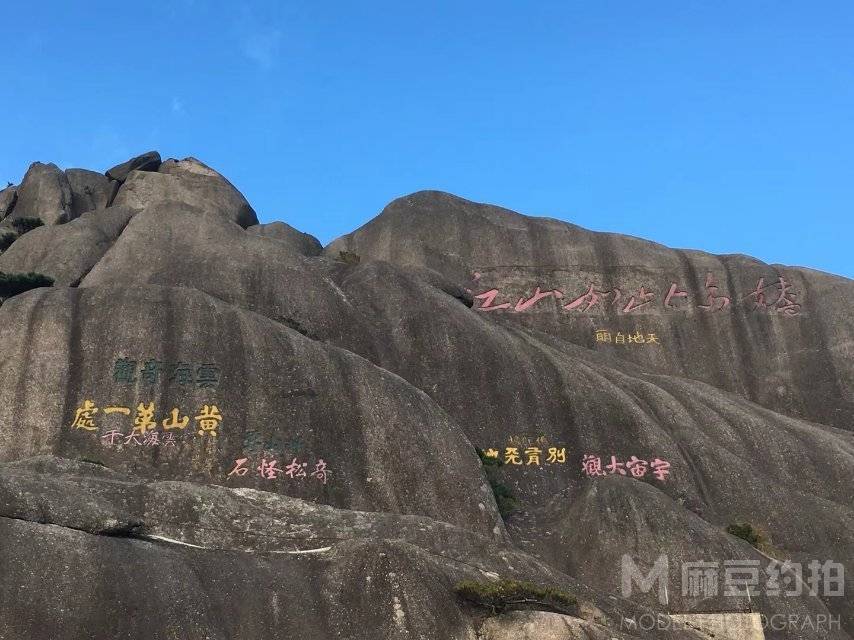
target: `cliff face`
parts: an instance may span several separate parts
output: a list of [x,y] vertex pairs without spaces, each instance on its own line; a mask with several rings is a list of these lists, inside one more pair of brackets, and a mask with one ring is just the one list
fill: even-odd
[[[224,177],[197,160],[167,161],[150,153],[101,174],[34,164],[21,185],[0,193],[0,227],[12,229],[17,218],[40,217],[46,224],[23,234],[0,256],[0,272],[41,272],[56,284],[9,298],[0,308],[0,550],[7,576],[0,587],[0,638],[458,638],[695,637],[694,632],[631,628],[624,621],[651,612],[752,608],[768,615],[839,616],[841,628],[785,628],[768,637],[849,638],[854,625],[853,599],[823,588],[768,589],[774,575],[795,579],[769,557],[801,563],[833,561],[854,568],[854,360],[853,281],[809,270],[762,263],[745,256],[711,256],[520,214],[431,191],[397,199],[367,225],[327,246],[285,224],[259,225],[251,206]],[[453,593],[457,581],[525,580],[562,589],[580,601],[577,617],[521,611],[488,619]],[[655,590],[622,595],[623,555],[646,571],[665,553],[671,578],[666,608]],[[682,562],[720,562],[719,593],[680,588]],[[753,596],[724,594],[724,561],[756,566],[758,586]],[[761,552],[724,529],[749,521],[771,538]],[[517,508],[502,518],[490,481],[512,492]],[[508,464],[484,467],[474,448],[483,450]],[[854,594],[853,575],[838,587]]]

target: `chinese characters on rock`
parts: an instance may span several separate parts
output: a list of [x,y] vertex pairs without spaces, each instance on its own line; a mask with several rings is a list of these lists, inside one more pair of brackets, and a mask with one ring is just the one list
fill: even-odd
[[560,448],[556,447],[550,447],[546,449],[539,447],[532,446],[523,448],[520,453],[520,447],[512,446],[505,448],[503,457],[499,458],[500,452],[492,448],[486,449],[482,454],[487,458],[491,458],[497,460],[502,460],[503,464],[514,465],[530,465],[541,466],[541,456],[547,464],[562,464],[566,462],[566,451],[565,447]]
[[656,458],[650,461],[640,459],[633,455],[626,462],[620,462],[615,455],[610,455],[610,462],[603,467],[602,458],[591,454],[585,454],[582,461],[582,471],[586,477],[598,477],[615,474],[641,479],[648,474],[663,482],[670,473],[670,463]]
[[[588,283],[587,290],[579,295],[569,295],[558,289],[545,290],[538,285],[530,297],[520,296],[516,302],[499,300],[500,291],[496,287],[473,296],[482,303],[476,309],[484,312],[504,310],[519,313],[532,308],[540,302],[549,298],[555,299],[564,311],[585,313],[594,309],[603,310],[612,308],[622,315],[644,309],[649,310],[659,306],[666,311],[694,305],[707,312],[715,313],[727,310],[733,305],[733,299],[722,292],[714,275],[707,273],[704,290],[698,300],[692,301],[688,291],[678,283],[671,282],[666,290],[654,290],[643,285],[636,291],[624,291],[616,287],[605,292],[594,283]],[[760,310],[778,313],[788,317],[800,314],[801,305],[795,300],[798,294],[784,276],[780,275],[776,281],[766,285],[765,278],[760,278],[753,290],[744,293],[739,301],[744,303],[753,311]]]
[[[262,478],[266,480],[275,480],[284,475],[292,480],[300,480],[308,477],[315,478],[323,484],[327,483],[328,476],[332,474],[326,462],[322,459],[318,459],[310,473],[308,462],[300,462],[295,456],[291,462],[284,467],[280,467],[277,459],[262,458],[254,471]],[[234,466],[226,477],[245,477],[250,471],[250,465],[254,465],[247,456],[236,460]]]
[[183,362],[173,363],[166,363],[153,359],[142,361],[133,360],[125,358],[120,358],[114,363],[113,380],[118,383],[131,384],[138,382],[152,385],[157,384],[161,381],[183,385],[195,385],[199,388],[213,388],[219,386],[220,370],[216,365],[208,363],[202,364],[196,364]]
[[[145,403],[140,402],[132,412],[132,407],[113,405],[100,408],[91,400],[87,399],[76,409],[74,419],[71,425],[73,429],[94,432],[99,430],[98,422],[114,422],[113,415],[124,416],[133,426],[128,434],[114,428],[101,435],[102,443],[108,446],[119,444],[129,444],[155,446],[161,444],[175,444],[175,433],[183,433],[191,422],[190,415],[182,415],[182,411],[175,406],[164,418],[156,414],[154,402]],[[195,414],[192,419],[193,425],[192,429],[199,436],[217,437],[224,416],[215,404],[204,404]]]
[[635,334],[618,332],[613,337],[611,332],[607,330],[595,330],[595,336],[596,342],[619,344],[661,344],[655,333],[644,334],[638,331]]

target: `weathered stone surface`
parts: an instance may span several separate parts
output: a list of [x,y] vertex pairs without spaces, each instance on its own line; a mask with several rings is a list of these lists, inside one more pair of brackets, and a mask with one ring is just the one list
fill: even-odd
[[17,188],[13,185],[0,190],[0,220],[2,220],[11,212],[15,205],[17,198]]
[[[654,485],[669,496],[665,509],[689,509],[716,524],[708,534],[719,539],[719,558],[727,557],[729,536],[721,530],[731,522],[747,519],[761,523],[791,550],[807,548],[816,558],[852,559],[851,540],[835,511],[827,524],[828,537],[805,532],[806,524],[824,520],[822,504],[851,505],[845,479],[854,475],[851,434],[775,414],[734,395],[698,382],[658,374],[605,353],[596,352],[543,333],[502,327],[467,306],[458,289],[436,272],[419,268],[399,269],[380,262],[353,265],[302,260],[266,238],[253,238],[218,217],[187,210],[164,216],[151,211],[138,215],[109,255],[83,282],[84,287],[140,283],[197,288],[239,306],[247,306],[269,317],[294,321],[307,334],[326,339],[368,358],[425,391],[461,424],[474,444],[486,448],[504,443],[513,435],[541,436],[575,451],[613,451],[626,459],[633,452],[647,459],[658,457],[672,462],[674,482]],[[507,470],[505,479],[533,515],[556,511],[550,501],[554,495],[574,495],[584,489],[576,465]],[[590,557],[617,544],[594,536],[577,549],[590,568],[613,580],[619,562],[604,574]],[[213,239],[242,256],[241,262],[212,263]],[[779,512],[779,504],[791,501],[793,492],[803,496],[798,513],[813,515],[795,519]],[[541,536],[539,526],[517,526],[520,545]],[[560,557],[571,557],[560,540],[542,536]],[[813,459],[806,469],[788,462],[806,450]],[[658,534],[648,533],[647,554],[660,549]],[[732,461],[732,449],[755,452]],[[488,372],[514,372],[512,377],[496,377]],[[525,424],[541,425],[536,432]],[[639,453],[637,443],[647,443]]]
[[50,276],[58,286],[75,286],[103,256],[119,236],[136,211],[126,207],[112,207],[86,213],[66,225],[39,227],[23,235],[6,251],[0,255],[0,270],[10,273],[35,272]]
[[40,218],[45,225],[61,224],[73,218],[71,187],[64,173],[55,164],[45,164],[37,162],[31,164],[17,191],[17,201],[9,218]]
[[564,615],[540,611],[514,611],[507,614],[487,619],[479,631],[480,640],[616,640],[630,637],[618,631],[604,627],[594,623]]
[[97,209],[103,209],[108,207],[117,190],[118,183],[110,180],[100,173],[83,169],[67,169],[65,173],[72,192],[72,207],[73,217],[78,217],[84,213]]
[[[529,580],[560,586],[586,603],[581,609],[598,611],[598,624],[566,618],[574,629],[614,630],[624,619],[650,615],[649,610],[620,599],[603,597],[498,540],[482,537],[470,531],[418,516],[341,510],[267,492],[170,481],[148,481],[94,464],[46,456],[0,466],[0,527],[4,534],[0,555],[17,559],[6,564],[17,588],[2,600],[9,605],[0,610],[0,630],[12,630],[30,637],[50,621],[57,623],[69,614],[46,605],[48,620],[17,610],[53,573],[23,570],[26,564],[17,560],[34,552],[60,555],[63,544],[71,547],[58,580],[78,574],[86,594],[97,585],[104,585],[113,607],[121,608],[127,620],[119,620],[94,607],[80,607],[74,614],[85,620],[92,637],[107,637],[104,628],[131,628],[148,613],[130,605],[144,587],[147,608],[170,610],[176,600],[189,610],[181,621],[168,621],[186,637],[197,629],[186,620],[196,620],[206,634],[237,632],[238,636],[200,636],[292,638],[291,620],[306,620],[303,637],[373,638],[463,638],[476,640],[479,623],[470,619],[468,606],[454,596],[451,586],[463,579],[491,581],[502,575],[523,576]],[[143,583],[112,582],[113,576],[129,563],[151,565]],[[507,615],[496,624],[487,619],[483,627],[501,630],[540,617]],[[219,592],[240,583],[246,592],[268,594],[257,602]],[[147,621],[134,638],[158,638],[167,631]],[[666,632],[660,635],[637,633],[638,637],[695,640],[694,633]],[[250,613],[283,623],[278,626],[247,623]],[[75,603],[78,596],[62,587],[57,599]],[[287,571],[289,591],[276,585],[275,575]],[[339,615],[362,622],[358,625],[339,625]],[[174,563],[174,576],[164,580],[165,563]],[[85,559],[92,560],[98,571],[85,567]],[[209,593],[207,598],[198,598],[199,589]]]
[[[486,313],[498,322],[533,328],[578,345],[639,363],[649,370],[702,380],[778,411],[850,430],[854,404],[854,316],[848,311],[854,295],[853,281],[808,269],[765,264],[743,255],[716,256],[696,251],[677,250],[629,236],[593,232],[558,220],[523,216],[499,207],[471,202],[446,193],[425,191],[395,200],[380,215],[356,231],[331,243],[324,252],[331,257],[346,249],[365,258],[429,267],[479,293],[498,287],[501,302],[511,301],[511,310]],[[779,311],[753,310],[756,297],[745,300],[761,278],[768,287],[782,276],[792,285],[801,312],[792,318]],[[596,342],[594,328],[627,333],[655,333],[661,341],[660,348],[627,348]],[[591,284],[603,291],[620,290],[622,304],[615,306],[612,298],[585,313],[560,308],[586,292]],[[709,273],[732,304],[725,312],[700,309],[707,301],[706,278]],[[563,292],[563,300],[548,298],[524,313],[514,313],[512,306],[521,298],[530,298],[538,285],[545,291],[557,288]],[[642,287],[657,294],[651,304],[626,314],[621,310]],[[690,295],[671,299],[674,309],[663,307],[671,283]],[[765,301],[773,306],[779,296],[772,286]]]
[[244,227],[258,224],[256,214],[244,197],[226,180],[218,175],[210,175],[188,170],[179,172],[161,173],[136,171],[132,172],[119,190],[112,204],[141,209],[154,205],[163,204],[175,205],[182,204],[197,207],[209,213],[215,213]]
[[[317,480],[277,482],[273,490],[346,508],[425,514],[496,536],[502,532],[491,494],[482,477],[477,456],[460,429],[427,397],[396,377],[349,353],[308,339],[289,328],[196,291],[157,287],[101,287],[45,289],[18,296],[0,306],[0,400],[0,424],[16,424],[16,432],[0,432],[0,457],[5,460],[41,454],[96,456],[110,467],[157,477],[269,489],[271,483],[255,474],[228,477],[255,437],[266,443],[284,435],[299,439],[303,453],[313,462],[325,460],[335,481],[324,484]],[[157,427],[175,405],[191,419],[206,405],[215,404],[224,416],[217,438],[197,432],[198,426],[176,430],[181,442],[171,447],[107,446],[97,432],[73,427],[75,412],[89,398],[101,406],[116,404],[133,408],[153,402],[158,409]],[[213,389],[173,382],[165,373],[153,384],[116,382],[113,363],[127,357],[142,365],[148,358],[163,363],[212,363],[220,370],[220,383]],[[37,374],[43,391],[23,397],[15,391]],[[131,419],[104,417],[97,422],[104,427],[132,427]],[[297,455],[290,444],[273,448],[280,462]],[[339,451],[336,443],[352,442],[353,450]],[[15,317],[30,317],[28,327],[10,320]],[[33,342],[43,345],[34,353]]]
[[[851,281],[807,270],[766,266],[747,258],[678,252],[636,239],[592,232],[430,192],[393,202],[380,217],[315,257],[291,228],[258,226],[240,214],[242,198],[218,173],[194,159],[164,162],[159,173],[133,173],[122,189],[128,209],[113,207],[17,241],[0,267],[54,270],[64,286],[21,294],[0,306],[0,459],[14,462],[0,466],[0,522],[10,530],[0,543],[21,593],[5,592],[13,614],[0,619],[0,630],[39,637],[28,597],[49,579],[58,580],[65,613],[49,605],[48,620],[67,619],[77,601],[67,582],[80,579],[124,604],[132,593],[111,583],[123,565],[151,561],[155,578],[172,561],[181,579],[146,588],[154,602],[193,602],[185,637],[290,637],[293,622],[318,617],[317,637],[476,638],[478,633],[567,633],[592,637],[692,637],[620,628],[623,618],[663,610],[654,591],[620,599],[622,554],[647,571],[663,552],[670,557],[670,610],[741,607],[742,598],[684,598],[679,590],[681,561],[761,561],[764,580],[770,560],[724,531],[730,523],[748,521],[766,530],[774,557],[854,564],[854,434],[850,429]],[[625,280],[636,290],[647,278],[679,281],[694,299],[705,291],[705,272],[720,269],[730,290],[776,273],[788,276],[802,295],[797,316],[732,308],[721,314],[691,309],[573,314],[539,303],[527,313],[478,311],[476,295],[494,285],[510,303],[565,278],[567,295],[601,273],[605,289]],[[555,585],[582,597],[585,623],[527,611],[488,621],[452,595],[456,580],[501,577]],[[176,446],[104,443],[113,425],[130,432],[134,416],[95,414],[97,431],[71,427],[86,398],[101,408],[155,403],[159,423],[174,406],[192,419],[203,404],[215,403],[225,416],[216,439],[188,429]],[[850,639],[854,610],[850,598],[806,595],[790,598],[757,596],[750,604],[768,614],[840,615],[842,630],[786,630],[768,637]],[[520,502],[504,528],[473,447],[503,449],[512,441],[521,451],[541,440],[541,464],[506,465],[493,472]],[[624,462],[633,455],[670,462],[668,477],[584,476],[580,460],[587,453]],[[162,376],[152,383],[139,372],[147,361],[217,364],[222,370],[218,387],[205,389]],[[328,484],[258,477],[261,458],[286,464],[294,458],[329,462]],[[62,543],[105,568],[98,574],[72,563],[63,575],[28,573],[40,544],[51,550]],[[168,637],[167,630],[114,621],[88,606],[78,614],[104,637]],[[593,329],[657,332],[662,342],[632,351],[594,342]],[[284,571],[312,587],[271,599],[234,593],[267,594]],[[136,381],[124,384],[113,375],[117,358],[137,360]],[[248,619],[265,609],[279,611],[275,631]],[[566,463],[545,463],[548,447],[565,447]],[[227,475],[246,457],[247,476]],[[339,251],[353,251],[361,260],[339,260]],[[845,594],[854,590],[850,571],[846,573]],[[359,623],[335,626],[342,615]]]
[[158,172],[174,175],[182,175],[188,173],[210,177],[217,177],[226,180],[221,174],[202,162],[195,158],[189,157],[182,160],[172,159],[168,159],[159,166]]
[[114,181],[124,182],[132,171],[145,171],[150,172],[157,171],[161,163],[161,159],[160,154],[156,151],[150,151],[113,167],[105,172],[106,177]]
[[[791,536],[802,537],[804,522],[794,525],[791,511],[774,513],[771,519],[744,511],[741,518],[722,518],[720,524],[710,522],[679,506],[649,485],[619,476],[586,482],[576,493],[562,495],[538,513],[537,529],[548,533],[530,540],[539,557],[548,558],[550,564],[598,589],[608,589],[622,582],[623,556],[628,555],[644,577],[662,557],[666,558],[666,574],[678,581],[684,563],[698,562],[698,549],[704,558],[720,558],[733,563],[755,563],[761,586],[774,579],[773,559],[761,553],[742,540],[722,533],[731,521],[751,521],[771,532],[775,543],[780,542],[782,548],[794,548]],[[823,600],[809,594],[807,589],[799,595],[768,595],[760,589],[750,599],[745,595],[724,596],[722,587],[715,596],[695,595],[674,589],[666,595],[672,612],[748,610],[752,607],[768,616],[796,616],[800,619],[846,615],[847,607],[839,607],[841,598],[830,597]],[[818,509],[811,524],[821,531],[823,540],[816,541],[806,553],[793,550],[779,555],[777,559],[808,563],[815,558],[833,558],[847,565],[851,563],[852,546],[843,540],[854,521],[854,511],[842,504],[833,504],[831,508]],[[645,594],[636,583],[633,599],[649,606],[655,606],[661,596],[658,585]],[[790,509],[800,512],[810,508],[808,500],[789,490]],[[796,574],[788,570],[780,580],[794,580]],[[778,489],[770,484],[766,489],[784,500]],[[581,522],[597,523],[595,527],[578,527]],[[849,580],[846,590],[854,586]]]
[[311,235],[300,232],[286,223],[277,221],[272,223],[255,225],[246,229],[247,233],[254,234],[275,239],[287,245],[300,254],[310,257],[320,255],[323,249],[319,241]]

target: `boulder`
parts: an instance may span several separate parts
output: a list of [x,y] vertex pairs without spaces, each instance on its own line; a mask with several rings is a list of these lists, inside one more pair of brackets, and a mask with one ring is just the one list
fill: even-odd
[[0,221],[2,221],[14,208],[17,198],[17,188],[13,185],[0,191]]
[[186,170],[172,173],[161,173],[132,171],[119,190],[113,203],[139,209],[161,204],[186,205],[208,212],[216,214],[245,228],[258,223],[255,212],[240,192],[221,176]]
[[25,234],[15,241],[9,249],[0,255],[0,270],[8,273],[19,272],[35,272],[52,277],[58,286],[76,286],[104,255],[137,211],[126,207],[110,207],[86,213],[66,225],[39,227]]
[[192,174],[225,179],[221,174],[199,160],[195,158],[189,157],[181,160],[170,158],[163,162],[158,169],[159,172],[174,175],[180,175],[190,173]]
[[161,159],[160,154],[156,151],[150,151],[113,167],[105,172],[107,178],[120,182],[124,182],[132,171],[157,171],[161,163]]
[[17,200],[9,218],[40,218],[45,225],[54,225],[66,222],[74,217],[72,205],[72,191],[66,175],[54,164],[45,164],[36,161],[29,168],[17,190]]
[[246,229],[247,233],[268,237],[276,240],[290,247],[296,252],[309,257],[320,255],[323,248],[319,241],[314,237],[308,234],[300,232],[293,227],[283,222],[279,221],[267,224],[260,224],[252,226]]
[[67,169],[65,173],[72,192],[72,207],[73,217],[78,217],[84,213],[97,209],[104,209],[109,205],[118,187],[118,182],[111,181],[102,174],[84,169]]

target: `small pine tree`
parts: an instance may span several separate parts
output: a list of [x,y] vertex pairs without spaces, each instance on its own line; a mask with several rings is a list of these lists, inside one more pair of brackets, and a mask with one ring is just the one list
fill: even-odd
[[506,579],[502,579],[495,582],[486,583],[470,580],[465,580],[457,583],[454,588],[455,592],[464,599],[476,605],[490,608],[494,615],[512,609],[528,609],[552,611],[576,616],[577,598],[573,595],[554,587],[542,587],[529,582]]

